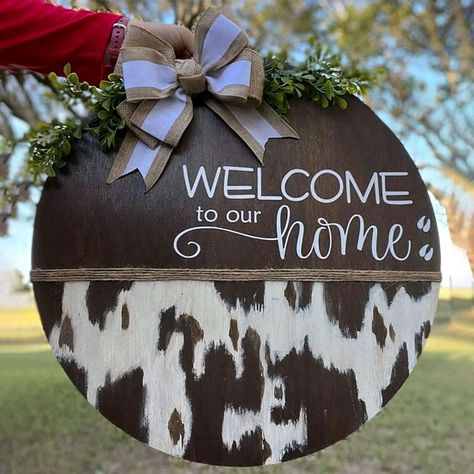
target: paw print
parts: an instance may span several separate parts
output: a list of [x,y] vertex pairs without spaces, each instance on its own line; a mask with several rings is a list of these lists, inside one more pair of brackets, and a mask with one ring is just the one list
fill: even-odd
[[[419,252],[419,256],[426,261],[430,261],[432,258],[434,253],[434,249],[429,244],[425,244],[420,248]],[[416,227],[424,233],[428,233],[431,228],[431,219],[425,216],[421,216],[417,222]]]
[[418,220],[417,224],[417,228],[425,233],[429,232],[429,231],[431,227],[431,219],[425,216],[423,216]]
[[430,261],[432,258],[434,253],[434,249],[428,244],[425,245],[423,245],[419,251],[420,258],[421,257],[425,259],[425,261]]

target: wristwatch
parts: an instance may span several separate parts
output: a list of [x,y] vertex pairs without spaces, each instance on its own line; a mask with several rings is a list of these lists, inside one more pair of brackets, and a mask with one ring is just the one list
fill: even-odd
[[103,76],[106,77],[113,72],[115,65],[117,61],[124,38],[126,33],[129,19],[122,17],[113,25],[110,40],[105,53],[104,58],[104,63]]

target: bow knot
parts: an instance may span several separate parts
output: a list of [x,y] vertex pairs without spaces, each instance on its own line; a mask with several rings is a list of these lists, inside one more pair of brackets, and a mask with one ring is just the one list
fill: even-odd
[[109,183],[122,176],[138,169],[144,178],[147,191],[151,188],[161,175],[173,150],[192,119],[193,111],[191,96],[203,92],[204,103],[210,108],[236,132],[262,162],[268,138],[298,137],[295,131],[266,104],[262,102],[264,75],[263,59],[258,53],[248,47],[248,40],[241,28],[218,10],[211,7],[204,12],[196,25],[194,37],[194,59],[178,60],[171,45],[144,28],[132,23],[129,27],[115,69],[116,74],[123,76],[126,99],[117,109],[129,128],[118,153],[108,179]]
[[198,94],[206,90],[206,80],[205,71],[203,67],[193,59],[187,59],[183,60],[176,60],[176,66],[177,80],[180,85],[188,95]]

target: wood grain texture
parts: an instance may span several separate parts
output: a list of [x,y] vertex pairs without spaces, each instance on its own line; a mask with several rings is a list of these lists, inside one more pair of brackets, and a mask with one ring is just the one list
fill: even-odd
[[[394,396],[413,368],[429,334],[437,303],[439,284],[427,282],[336,282],[226,281],[86,282],[34,283],[34,289],[45,332],[60,363],[77,388],[106,418],[139,440],[172,455],[210,464],[244,466],[278,463],[312,453],[346,437],[374,415]],[[424,184],[401,144],[370,110],[356,99],[351,99],[347,111],[322,111],[316,104],[300,103],[294,110],[291,121],[303,139],[270,142],[264,173],[267,194],[278,192],[271,185],[289,168],[352,170],[361,182],[375,169],[410,172],[403,185],[408,187],[415,204],[409,206],[362,204],[323,206],[312,201],[291,204],[296,216],[308,223],[318,216],[341,221],[360,211],[385,230],[390,223],[404,221],[416,252],[403,264],[392,258],[368,262],[365,252],[352,252],[344,257],[336,254],[323,262],[315,259],[300,260],[293,252],[283,264],[273,247],[226,233],[194,235],[207,245],[197,259],[183,260],[173,249],[173,236],[195,223],[195,205],[253,211],[256,205],[252,200],[228,203],[220,191],[212,201],[200,191],[191,202],[184,193],[182,167],[186,163],[194,174],[202,163],[211,170],[224,165],[257,167],[254,157],[212,112],[197,104],[194,119],[157,186],[144,196],[142,179],[134,173],[108,186],[105,182],[114,157],[99,153],[90,137],[75,145],[71,165],[55,179],[48,180],[38,207],[33,248],[33,267],[54,268],[140,266],[170,268],[284,268],[341,268],[347,265],[363,269],[440,271],[439,245],[433,213]],[[263,218],[251,232],[271,233],[274,228],[275,201],[258,202]],[[418,248],[428,243],[434,251],[429,261],[418,258]],[[421,216],[432,221],[430,233],[416,227]],[[292,193],[304,193],[305,182],[296,179]],[[236,223],[234,228],[248,233],[254,224]],[[334,188],[320,190],[329,195]]]
[[[235,173],[228,176],[233,185],[256,185],[256,169],[260,165],[245,144],[209,109],[197,103],[192,122],[175,151],[165,172],[157,185],[145,195],[142,177],[136,172],[122,178],[110,185],[104,185],[114,157],[99,153],[95,142],[85,139],[74,147],[71,162],[58,179],[48,180],[37,211],[37,225],[49,230],[34,241],[33,267],[43,268],[114,267],[187,268],[346,268],[439,271],[440,256],[434,214],[424,185],[415,166],[399,141],[369,108],[355,98],[350,98],[348,110],[324,110],[315,104],[302,102],[294,106],[291,123],[301,136],[300,140],[270,140],[266,154],[262,180],[266,195],[278,195],[282,176],[290,169],[306,169],[311,176],[326,168],[342,173],[349,168],[363,189],[368,184],[374,171],[407,172],[408,177],[388,179],[391,190],[408,189],[414,204],[410,206],[376,204],[372,198],[365,205],[355,198],[349,206],[342,198],[330,206],[309,198],[300,202],[225,199],[222,188],[222,172],[214,197],[210,200],[201,185],[192,200],[187,197],[182,165],[187,167],[192,181],[200,166],[204,164],[211,178],[218,168],[227,165],[253,168],[255,173]],[[311,257],[305,260],[297,259],[292,245],[285,260],[281,259],[273,242],[254,241],[231,233],[200,230],[179,241],[181,250],[189,252],[195,248],[186,244],[191,239],[203,245],[203,250],[196,258],[188,259],[178,256],[173,246],[175,237],[186,228],[197,224],[195,207],[212,208],[219,210],[220,219],[211,225],[225,225],[235,231],[263,236],[275,235],[275,214],[282,203],[290,206],[293,219],[299,219],[306,223],[305,250],[309,247],[318,217],[346,224],[353,214],[359,213],[385,231],[392,223],[402,223],[413,244],[414,256],[407,261],[400,262],[389,255],[382,262],[367,258],[368,245],[361,251],[348,252],[345,256],[335,252],[325,260]],[[261,211],[258,223],[224,223],[223,217],[230,209],[237,209],[245,214],[256,209]],[[288,193],[298,197],[308,191],[311,179],[296,175],[288,184]],[[328,197],[337,193],[337,180],[330,176],[319,181],[319,194]],[[433,249],[435,255],[428,263],[418,256],[418,249],[428,242]],[[430,239],[415,226],[422,216],[431,220]],[[323,247],[327,246],[327,235],[322,234]],[[352,237],[348,247],[356,247]],[[60,248],[61,252],[50,252],[54,248]],[[381,236],[380,248],[386,238]]]

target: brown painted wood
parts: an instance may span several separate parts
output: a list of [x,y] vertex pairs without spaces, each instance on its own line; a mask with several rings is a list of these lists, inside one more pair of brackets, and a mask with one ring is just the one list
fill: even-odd
[[[162,268],[345,268],[437,271],[440,260],[435,218],[424,186],[415,166],[399,141],[368,107],[355,98],[350,98],[348,111],[322,109],[316,105],[301,102],[294,107],[291,123],[301,136],[301,140],[271,140],[266,155],[262,179],[266,195],[277,195],[282,176],[293,168],[306,169],[312,177],[318,171],[328,168],[342,174],[349,169],[364,190],[374,171],[407,172],[408,177],[387,179],[391,190],[409,190],[412,206],[376,204],[372,198],[364,205],[357,199],[349,205],[340,199],[334,204],[323,204],[307,198],[304,202],[241,200],[224,199],[222,188],[222,176],[213,199],[209,199],[201,186],[193,199],[187,197],[182,165],[187,165],[191,180],[203,164],[212,177],[219,166],[237,166],[257,169],[259,163],[246,146],[214,113],[204,106],[196,105],[194,119],[174,153],[165,173],[154,188],[145,195],[142,179],[137,172],[122,178],[110,185],[104,185],[114,157],[101,154],[92,141],[85,140],[75,146],[70,164],[58,179],[48,180],[37,213],[37,227],[48,228],[48,233],[34,240],[33,267],[47,268],[108,267],[144,266]],[[195,249],[186,245],[190,239],[204,245],[201,254],[192,259],[181,258],[173,249],[173,242],[178,233],[189,227],[207,225],[196,220],[196,207],[218,210],[220,217],[216,222],[207,224],[258,236],[275,236],[275,212],[283,204],[290,206],[293,219],[302,219],[306,224],[305,251],[309,248],[319,216],[345,225],[354,213],[364,216],[368,225],[375,224],[381,229],[380,248],[384,245],[388,228],[395,223],[404,224],[406,234],[413,242],[413,256],[401,263],[389,255],[382,263],[368,257],[367,244],[362,251],[343,256],[335,252],[324,261],[313,256],[305,260],[298,259],[293,251],[295,236],[291,238],[287,259],[281,260],[275,242],[262,242],[221,231],[196,231],[180,241],[182,251],[189,252]],[[261,211],[258,224],[227,223],[224,216],[231,209],[247,212],[256,210]],[[289,180],[288,192],[299,197],[308,190],[309,180],[302,175]],[[328,176],[319,179],[321,197],[331,197],[338,191],[336,178]],[[255,185],[257,173],[232,173],[229,178],[233,185]],[[422,215],[428,217],[432,223],[430,239],[415,226]],[[428,263],[418,256],[418,250],[427,243],[434,249],[434,256]],[[347,244],[352,248],[356,247],[354,235]],[[327,244],[327,235],[323,233],[323,250]],[[51,248],[59,248],[61,252],[51,252]]]
[[[105,417],[139,440],[173,455],[211,464],[248,466],[285,461],[317,451],[349,435],[386,405],[407,378],[421,352],[433,320],[439,284],[424,282],[375,283],[355,282],[319,283],[307,282],[112,282],[34,283],[34,289],[45,332],[63,368],[79,390]],[[219,187],[213,200],[200,191],[193,200],[187,197],[181,168],[185,163],[193,176],[201,164],[211,171],[225,165],[257,168],[258,163],[245,146],[211,111],[197,104],[194,119],[158,184],[144,196],[142,179],[136,172],[110,185],[104,184],[114,157],[99,153],[96,142],[88,138],[75,145],[71,164],[56,179],[48,179],[36,215],[32,267],[55,268],[118,266],[237,268],[345,268],[440,271],[439,244],[435,221],[428,195],[417,170],[400,143],[381,121],[358,100],[350,97],[348,110],[322,110],[317,104],[300,102],[294,109],[291,120],[302,140],[274,140],[269,144],[263,176],[266,194],[277,193],[275,185],[289,168],[306,168],[310,174],[327,167],[342,173],[349,168],[361,183],[367,183],[373,171],[408,171],[409,177],[391,181],[393,189],[409,189],[413,206],[362,203],[325,205],[310,200],[290,204],[293,215],[309,225],[321,217],[342,223],[355,213],[361,213],[382,230],[395,223],[403,223],[415,251],[405,263],[389,258],[379,262],[369,258],[366,250],[319,260],[315,258],[300,260],[291,251],[283,263],[274,245],[223,232],[196,231],[191,240],[207,242],[197,259],[182,259],[173,249],[173,238],[184,229],[196,225],[195,206],[212,207],[223,213],[230,209],[263,211],[260,224],[235,224],[232,228],[249,234],[268,235],[275,231],[274,213],[283,202],[244,200],[226,201]],[[424,261],[417,250],[427,244],[433,248],[433,259]],[[289,190],[296,195],[305,192],[304,179],[297,179]],[[427,233],[416,226],[421,216],[432,223]],[[326,197],[335,191],[329,180],[320,190]],[[249,183],[249,174],[239,184]]]

